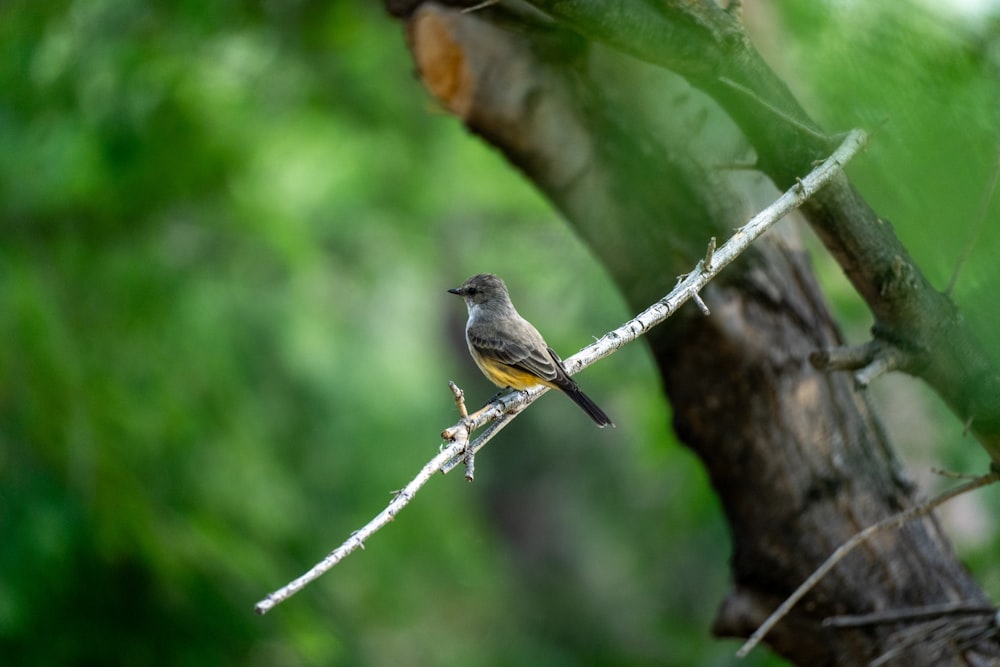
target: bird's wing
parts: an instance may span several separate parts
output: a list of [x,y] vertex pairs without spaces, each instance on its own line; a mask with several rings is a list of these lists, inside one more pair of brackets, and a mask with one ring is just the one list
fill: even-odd
[[487,333],[476,327],[472,327],[467,332],[469,342],[476,347],[480,354],[494,359],[509,366],[523,370],[550,382],[560,376],[561,369],[555,356],[543,341],[538,344],[533,340],[529,343],[523,344],[506,337],[499,336],[494,333]]

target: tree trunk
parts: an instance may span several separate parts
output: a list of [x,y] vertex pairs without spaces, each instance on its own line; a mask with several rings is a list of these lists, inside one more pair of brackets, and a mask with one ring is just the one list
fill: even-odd
[[[430,91],[474,132],[499,149],[543,191],[591,247],[636,312],[661,296],[702,257],[711,235],[723,239],[750,216],[749,201],[766,195],[761,180],[746,172],[714,169],[712,165],[745,159],[748,153],[733,122],[710,100],[677,77],[603,49],[541,15],[510,2],[466,14],[433,3],[387,3],[406,21],[411,49],[421,76]],[[733,538],[732,591],[722,604],[713,630],[721,636],[746,636],[839,545],[862,528],[914,504],[913,487],[903,477],[864,393],[854,389],[850,374],[817,372],[808,361],[810,353],[842,343],[791,226],[773,230],[722,275],[703,296],[712,314],[706,318],[691,306],[647,336],[672,406],[678,437],[702,459],[723,506]],[[988,605],[986,596],[953,555],[932,518],[880,536],[842,561],[766,638],[773,650],[801,665],[862,665],[898,647],[899,633],[914,630],[900,625],[837,630],[821,624],[828,617],[962,600]],[[888,664],[920,665],[973,664],[980,658],[1000,656],[1000,648],[992,639],[960,650],[927,632],[921,640],[900,650]],[[634,92],[659,103],[656,117],[644,117]]]

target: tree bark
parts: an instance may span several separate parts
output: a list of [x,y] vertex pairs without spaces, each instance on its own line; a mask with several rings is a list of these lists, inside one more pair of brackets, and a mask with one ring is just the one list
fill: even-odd
[[[747,199],[761,196],[762,184],[744,173],[713,167],[748,155],[737,130],[747,126],[677,77],[601,49],[560,23],[512,2],[467,14],[432,3],[390,3],[389,7],[406,21],[412,54],[427,88],[474,132],[499,149],[552,201],[590,246],[636,312],[661,296],[703,255],[709,236],[725,237],[748,218]],[[842,344],[792,227],[770,232],[704,293],[711,317],[687,308],[647,337],[673,408],[677,435],[702,459],[722,503],[733,538],[733,589],[720,608],[713,631],[724,636],[746,636],[841,543],[859,530],[914,503],[914,487],[903,477],[864,393],[855,389],[848,374],[818,372],[808,361],[810,353]],[[780,654],[801,665],[862,665],[892,650],[902,626],[834,630],[821,624],[826,617],[962,600],[988,605],[986,596],[954,556],[932,518],[880,536],[836,567],[765,640]],[[1000,655],[1000,646],[991,639],[959,651],[929,634],[886,664],[957,665]],[[670,102],[655,119],[643,116],[625,90],[636,88]],[[813,207],[829,212],[831,198],[853,191],[845,179]],[[805,131],[804,145],[788,150],[812,154],[814,137]],[[778,145],[767,161],[788,165]],[[556,10],[575,3],[536,3]],[[636,43],[657,37],[640,31]],[[699,34],[705,27],[692,23],[685,28]],[[772,76],[768,89],[784,90]]]

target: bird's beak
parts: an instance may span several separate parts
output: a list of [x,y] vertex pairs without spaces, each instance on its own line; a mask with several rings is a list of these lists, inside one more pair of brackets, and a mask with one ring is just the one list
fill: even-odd
[[450,293],[461,296],[464,296],[463,291],[461,288],[453,288],[446,290]]

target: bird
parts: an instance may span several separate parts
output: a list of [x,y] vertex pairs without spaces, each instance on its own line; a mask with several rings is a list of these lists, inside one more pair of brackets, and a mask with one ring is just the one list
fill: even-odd
[[542,385],[560,390],[578,405],[601,428],[615,425],[606,413],[584,393],[566,371],[561,359],[545,341],[536,328],[519,314],[511,301],[505,282],[494,274],[482,273],[471,277],[460,286],[446,291],[463,297],[469,314],[465,332],[470,354],[483,375],[498,387],[525,390],[531,387]]

